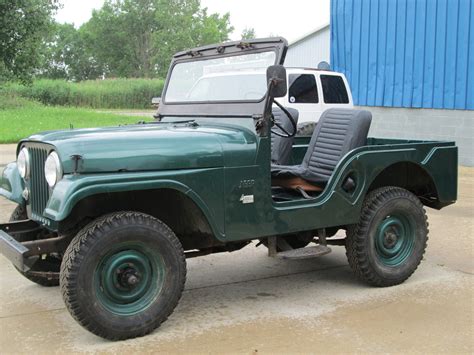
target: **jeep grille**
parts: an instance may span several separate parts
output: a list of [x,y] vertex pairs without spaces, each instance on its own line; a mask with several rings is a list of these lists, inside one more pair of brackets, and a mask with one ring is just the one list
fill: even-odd
[[31,211],[33,216],[42,216],[50,196],[50,191],[44,173],[44,165],[49,151],[50,150],[44,147],[32,146],[28,146],[30,157],[31,170],[30,171],[30,201]]

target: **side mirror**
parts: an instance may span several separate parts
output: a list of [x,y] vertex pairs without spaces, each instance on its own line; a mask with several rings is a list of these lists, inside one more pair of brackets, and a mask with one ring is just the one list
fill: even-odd
[[267,68],[267,80],[269,87],[269,95],[275,98],[284,97],[287,92],[287,79],[286,70],[284,66],[280,65],[274,65]]

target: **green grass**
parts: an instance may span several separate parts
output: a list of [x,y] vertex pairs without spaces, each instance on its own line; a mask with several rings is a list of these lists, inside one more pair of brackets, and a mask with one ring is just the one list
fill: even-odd
[[81,108],[49,107],[21,99],[15,102],[24,104],[20,107],[13,105],[9,106],[5,105],[6,100],[0,96],[0,112],[0,143],[16,143],[21,139],[38,132],[52,130],[69,129],[71,124],[75,128],[80,128],[106,126],[112,126],[120,124],[126,124],[135,123],[149,118],[146,117],[132,117],[111,113],[103,113]]
[[3,86],[0,90],[0,94],[16,95],[25,98],[37,101],[45,105],[81,107],[103,109],[147,109],[151,108],[151,99],[156,96],[160,96],[164,85],[164,81],[160,79],[118,79],[96,80],[84,81],[76,83],[59,80],[41,79],[34,81],[31,85],[26,86],[15,83],[11,83]]
[[10,109],[24,108],[29,107],[27,108],[32,108],[42,106],[38,102],[32,101],[14,94],[8,94],[2,93],[1,88],[0,90],[0,113],[2,109],[3,110]]

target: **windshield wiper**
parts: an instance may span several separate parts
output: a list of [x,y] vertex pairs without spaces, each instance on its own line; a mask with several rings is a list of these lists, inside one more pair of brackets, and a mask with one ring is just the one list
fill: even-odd
[[199,124],[193,119],[192,120],[188,120],[168,121],[140,121],[136,124],[171,124],[175,125],[180,124],[185,124],[186,126],[195,127],[199,126]]

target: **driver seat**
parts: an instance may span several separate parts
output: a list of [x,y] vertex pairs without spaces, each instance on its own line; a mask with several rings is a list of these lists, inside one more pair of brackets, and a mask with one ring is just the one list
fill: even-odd
[[322,191],[332,174],[340,160],[350,151],[359,147],[366,145],[368,133],[372,118],[370,111],[347,109],[338,109],[334,108],[324,111],[314,131],[303,161],[300,165],[289,166],[272,164],[271,168],[272,182],[272,186],[277,186],[285,188],[307,191]]
[[[292,149],[294,137],[281,137],[271,133],[271,163],[278,165],[285,165],[289,163],[291,158],[292,153]],[[274,121],[284,128],[287,132],[291,132],[294,128],[288,117],[286,117],[286,114],[279,108],[275,106],[272,110]],[[299,116],[299,112],[295,109],[289,108],[285,109],[290,113],[294,121],[297,126]],[[275,125],[275,130],[279,132],[282,131]]]

